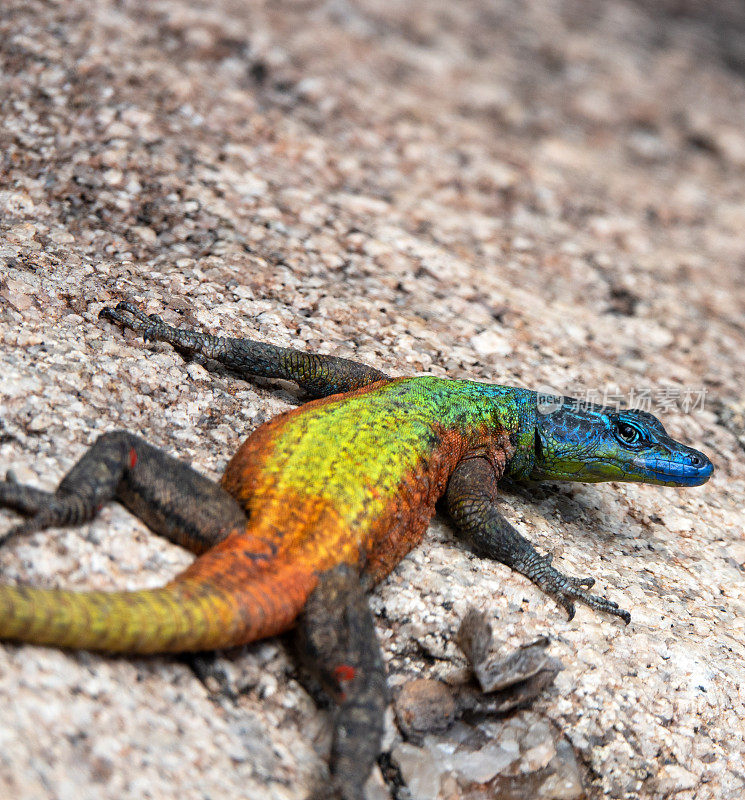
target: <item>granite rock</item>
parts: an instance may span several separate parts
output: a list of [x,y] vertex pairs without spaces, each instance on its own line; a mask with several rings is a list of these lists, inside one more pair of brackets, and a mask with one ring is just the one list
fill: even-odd
[[[472,781],[429,775],[428,796],[487,798],[500,769],[528,770],[547,797],[733,800],[745,794],[745,611],[742,432],[721,408],[739,408],[745,377],[744,11],[737,2],[573,2],[318,0],[300,3],[164,0],[5,0],[0,18],[0,469],[49,490],[102,431],[126,426],[216,478],[246,433],[297,400],[286,387],[252,386],[223,371],[214,376],[162,345],[148,345],[96,320],[102,306],[129,296],[166,320],[364,360],[391,373],[429,373],[554,389],[563,394],[652,405],[672,433],[709,453],[717,468],[710,483],[688,492],[633,485],[505,487],[505,515],[570,574],[596,576],[598,589],[632,612],[630,627],[581,607],[572,622],[525,579],[463,551],[441,520],[372,597],[393,689],[416,677],[452,682],[466,665],[453,640],[468,605],[485,611],[508,651],[547,635],[564,669],[528,710],[484,725],[480,744],[451,751]],[[28,800],[248,797],[300,800],[324,774],[329,720],[309,699],[282,644],[272,640],[219,656],[210,674],[179,658],[126,659],[5,644],[0,650],[0,795]],[[81,589],[157,586],[189,562],[187,557],[113,504],[81,529],[49,530],[9,544],[0,551],[2,580]],[[446,745],[437,739],[413,753],[390,723],[382,767],[368,785],[369,797],[405,796],[394,769],[426,783],[421,763]],[[572,769],[551,772],[557,757]]]

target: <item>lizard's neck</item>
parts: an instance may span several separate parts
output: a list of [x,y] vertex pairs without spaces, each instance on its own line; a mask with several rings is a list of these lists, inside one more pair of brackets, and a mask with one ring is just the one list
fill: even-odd
[[515,398],[517,405],[517,426],[510,436],[511,443],[515,446],[515,451],[505,471],[506,475],[517,480],[525,480],[529,478],[535,464],[536,419],[537,411],[536,400],[537,396],[535,392],[529,390],[515,389]]

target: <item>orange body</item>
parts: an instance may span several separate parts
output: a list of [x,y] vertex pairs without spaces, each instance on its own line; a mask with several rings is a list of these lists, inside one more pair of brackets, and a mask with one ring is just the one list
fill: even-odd
[[[79,648],[135,652],[199,650],[236,645],[282,632],[292,625],[323,572],[344,563],[379,581],[420,541],[457,462],[471,454],[487,457],[499,477],[513,452],[506,423],[516,413],[512,401],[495,406],[493,393],[502,390],[474,383],[425,377],[382,381],[352,392],[323,398],[280,415],[253,432],[228,464],[221,486],[245,509],[248,519],[244,530],[234,530],[163,588],[142,591],[82,593],[0,586],[0,637]],[[507,420],[495,418],[495,407],[500,408]]]

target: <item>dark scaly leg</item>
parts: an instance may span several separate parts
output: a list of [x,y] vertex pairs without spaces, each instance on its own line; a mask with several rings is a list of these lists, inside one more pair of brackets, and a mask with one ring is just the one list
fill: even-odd
[[15,531],[20,532],[91,519],[105,501],[116,498],[147,523],[153,531],[202,555],[164,587],[134,591],[80,592],[0,584],[0,638],[79,649],[132,653],[185,652],[230,647],[283,632],[291,626],[317,583],[311,567],[301,563],[279,562],[263,539],[251,537],[250,522],[234,499],[222,488],[128,432],[105,433],[64,478],[55,494],[43,493],[12,481],[0,482],[0,503],[33,516]]
[[448,511],[460,535],[467,540],[477,554],[496,560],[523,574],[566,609],[570,619],[575,615],[574,601],[580,601],[594,609],[616,615],[628,623],[631,615],[615,603],[585,591],[593,586],[594,578],[569,578],[551,566],[550,558],[539,555],[534,548],[496,509],[497,481],[493,468],[485,458],[474,458],[462,462],[451,475],[446,494]]
[[11,508],[29,517],[27,521],[15,527],[0,538],[0,544],[10,537],[54,526],[76,525],[93,519],[103,504],[110,500],[119,501],[158,534],[198,554],[225,538],[232,529],[245,529],[246,517],[239,504],[218,485],[196,472],[188,465],[169,456],[140,438],[125,431],[115,431],[101,435],[92,446],[62,480],[55,493],[48,493],[8,480],[0,482],[0,506]]
[[343,565],[320,576],[316,589],[312,592],[300,617],[298,630],[302,655],[335,702],[334,735],[330,760],[330,769],[338,791],[345,800],[360,800],[364,795],[362,790],[380,750],[387,693],[385,670],[370,611],[359,577],[353,569]]
[[307,353],[298,350],[257,342],[249,339],[221,337],[202,332],[179,329],[166,324],[156,315],[147,315],[131,303],[121,302],[114,308],[104,308],[99,316],[142,334],[144,339],[167,342],[184,354],[199,354],[217,361],[247,376],[292,380],[313,397],[323,397],[360,388],[376,381],[389,379],[387,375],[369,366],[339,357]]

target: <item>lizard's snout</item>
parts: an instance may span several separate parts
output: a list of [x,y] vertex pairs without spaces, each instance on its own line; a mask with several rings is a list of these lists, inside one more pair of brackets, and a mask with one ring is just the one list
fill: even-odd
[[655,480],[677,486],[696,486],[701,485],[709,479],[713,471],[713,465],[709,458],[699,451],[686,448],[686,452],[679,452],[675,459],[655,457],[638,459],[637,466]]

